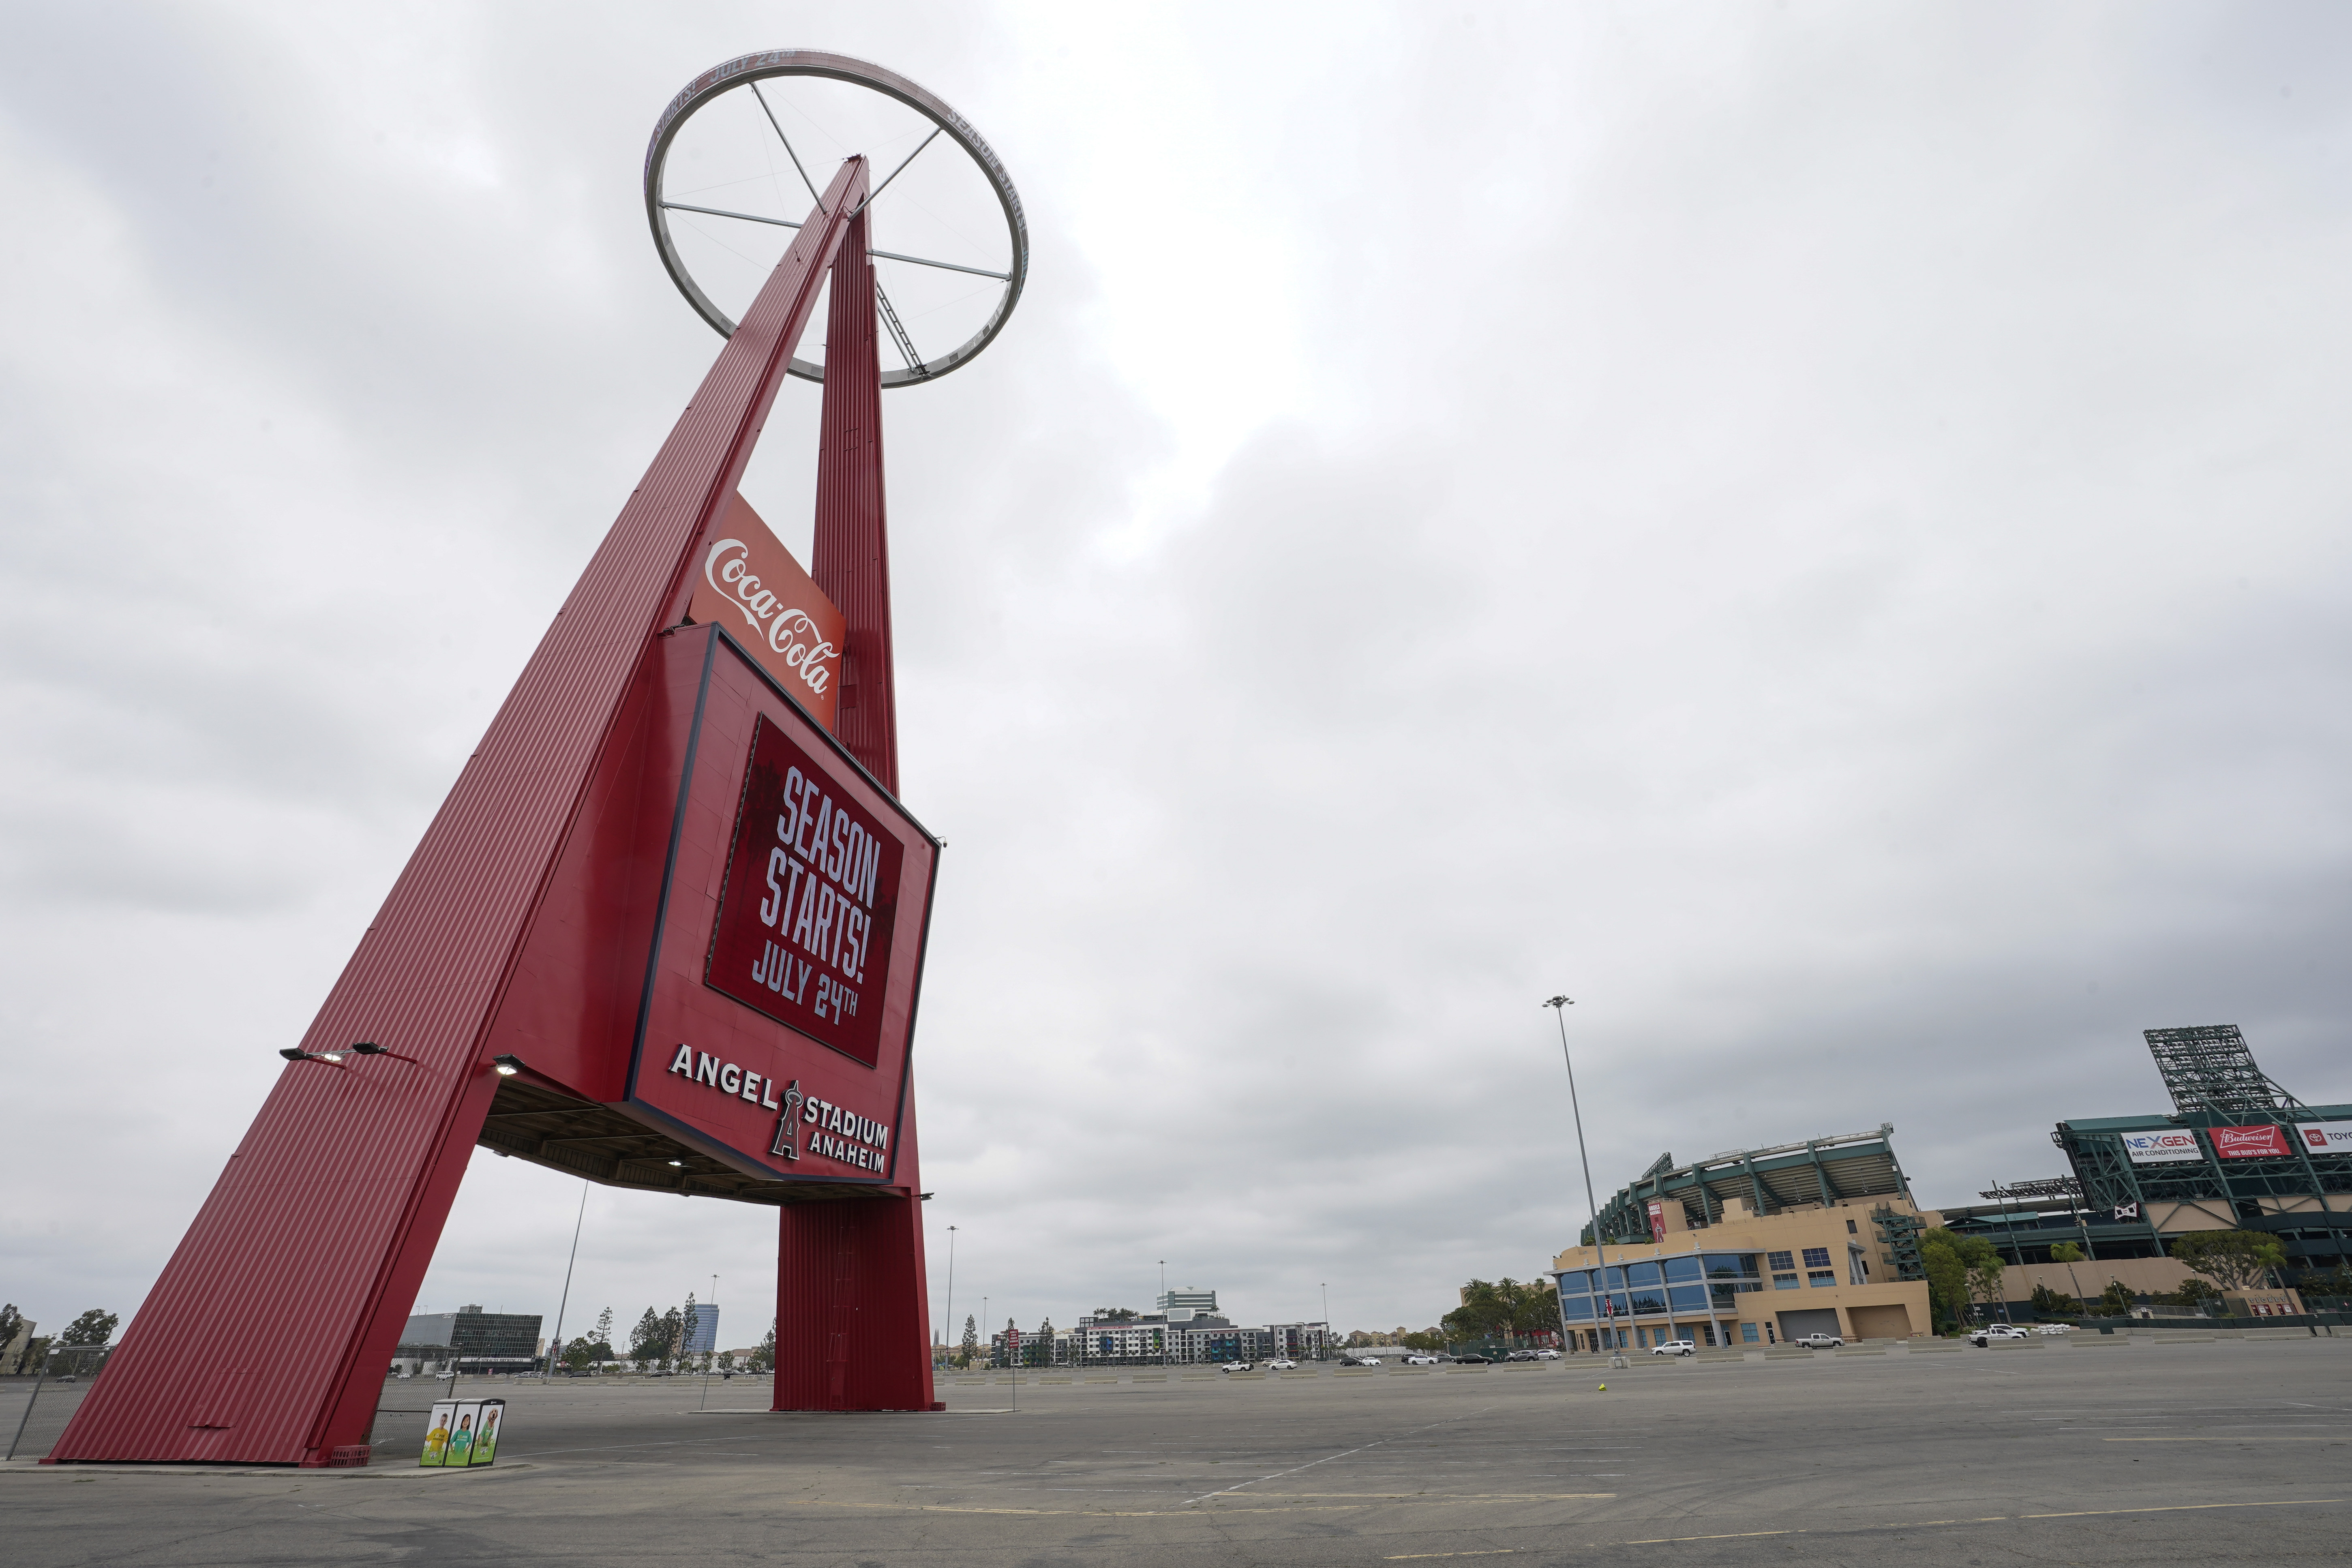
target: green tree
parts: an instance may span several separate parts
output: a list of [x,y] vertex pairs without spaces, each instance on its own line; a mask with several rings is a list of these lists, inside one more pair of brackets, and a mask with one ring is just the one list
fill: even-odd
[[2066,1265],[2075,1298],[2080,1298],[2082,1291],[2079,1279],[2075,1274],[2073,1265],[2084,1259],[2086,1255],[2082,1247],[2074,1244],[2060,1242],[2053,1245],[2050,1250],[2053,1261]]
[[60,1346],[102,1346],[108,1344],[120,1316],[99,1309],[91,1309],[80,1314],[58,1337],[57,1343]]
[[1041,1326],[1034,1352],[1031,1357],[1032,1364],[1048,1366],[1052,1365],[1055,1345],[1054,1331],[1049,1316],[1041,1321]]
[[1120,1308],[1098,1308],[1093,1315],[1097,1321],[1133,1322],[1139,1315],[1134,1309]]
[[979,1356],[979,1344],[975,1315],[968,1315],[960,1345],[958,1365],[969,1369]]
[[2079,1316],[2082,1311],[2082,1302],[2074,1296],[2052,1290],[2044,1285],[2035,1284],[2031,1294],[2031,1304],[2038,1316]]
[[598,1346],[584,1335],[572,1341],[562,1350],[561,1359],[566,1366],[576,1372],[586,1370],[593,1362]]
[[1405,1332],[1396,1338],[1403,1348],[1424,1353],[1432,1353],[1443,1349],[1445,1342],[1444,1335],[1435,1329]]
[[2245,1290],[2263,1283],[2272,1271],[2285,1263],[2284,1248],[2277,1240],[2263,1233],[2235,1229],[2193,1232],[2175,1238],[2170,1245],[2170,1253],[2193,1273],[2206,1277],[2227,1289]]
[[770,1328],[750,1360],[751,1370],[760,1373],[773,1373],[776,1351],[776,1324],[772,1319]]
[[2112,1279],[2103,1291],[2095,1310],[2099,1316],[2128,1317],[2135,1304],[2135,1295],[2119,1281]]
[[4,1351],[24,1330],[26,1319],[14,1303],[0,1304],[0,1351]]
[[1920,1239],[1921,1258],[1927,1276],[1932,1304],[1939,1321],[1962,1322],[1967,1319],[1969,1303],[1968,1271],[1964,1243],[1980,1238],[1958,1237],[1946,1228],[1934,1228],[1924,1233]]
[[604,1359],[611,1359],[611,1348],[614,1313],[612,1309],[608,1306],[603,1309],[596,1321],[593,1336],[593,1342],[604,1347]]
[[1557,1332],[1558,1312],[1553,1293],[1538,1283],[1523,1283],[1506,1277],[1493,1282],[1473,1279],[1461,1289],[1462,1304],[1441,1319],[1441,1325],[1456,1338],[1472,1340],[1498,1338],[1511,1340],[1526,1334]]
[[665,1354],[667,1337],[663,1320],[649,1305],[631,1333],[631,1360],[642,1364],[657,1361]]

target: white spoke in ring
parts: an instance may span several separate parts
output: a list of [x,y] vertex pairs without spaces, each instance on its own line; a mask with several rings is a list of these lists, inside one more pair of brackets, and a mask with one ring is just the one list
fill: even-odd
[[[1010,274],[953,263],[869,248],[869,256],[938,268],[957,271],[1003,281],[1010,280]],[[667,209],[686,211],[797,229],[803,226],[800,222],[673,202],[665,200],[660,205]]]
[[874,249],[869,249],[869,256],[938,268],[952,270],[1009,282],[1011,274],[952,263]]
[[878,185],[873,190],[853,213],[862,212],[888,186],[940,132],[942,128],[935,127],[919,146]]
[[758,80],[750,83],[755,98],[762,109],[813,197],[822,206],[822,198],[804,169],[760,89]]
[[803,226],[794,221],[719,209],[715,209],[664,200],[660,205],[666,209],[685,211],[799,229]]

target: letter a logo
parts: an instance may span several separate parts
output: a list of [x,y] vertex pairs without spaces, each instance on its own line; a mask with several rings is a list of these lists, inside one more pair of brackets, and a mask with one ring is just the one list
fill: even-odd
[[795,1079],[784,1093],[775,1139],[771,1150],[772,1156],[780,1156],[788,1161],[796,1161],[801,1157],[797,1144],[798,1130],[798,1114],[804,1098]]

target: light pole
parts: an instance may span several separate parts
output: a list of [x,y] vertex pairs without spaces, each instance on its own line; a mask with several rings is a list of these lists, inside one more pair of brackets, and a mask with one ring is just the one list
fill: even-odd
[[1605,1240],[1599,1221],[1597,1202],[1590,1173],[1589,1158],[1580,1122],[1580,1108],[1574,1082],[1572,1062],[1565,1032],[1564,1007],[1574,1005],[1573,999],[1559,994],[1542,1004],[1555,1011],[1570,1090],[1572,1117],[1579,1142],[1580,1158],[1591,1211],[1595,1249],[1599,1260],[1603,1300],[1611,1304],[1612,1310],[1603,1316],[1609,1338],[1612,1366],[1627,1364],[1616,1340],[1613,1314],[1613,1291],[1608,1289]]
[[950,1225],[948,1228],[950,1239],[950,1254],[947,1287],[946,1316],[949,1320],[948,1328],[950,1334],[955,1333],[952,1323],[952,1289],[957,1226]]
[[590,1184],[583,1178],[582,1200],[575,1219],[575,1233],[567,1264],[566,1276],[560,1300],[554,1335],[546,1363],[544,1376],[551,1381],[552,1367],[562,1350],[562,1327],[568,1303],[568,1292],[576,1259],[577,1246],[584,1218],[584,1208]]
[[1170,1363],[1170,1321],[1168,1317],[1167,1296],[1165,1289],[1165,1260],[1161,1258],[1159,1262],[1160,1271],[1160,1293],[1159,1305],[1161,1321],[1163,1371]]

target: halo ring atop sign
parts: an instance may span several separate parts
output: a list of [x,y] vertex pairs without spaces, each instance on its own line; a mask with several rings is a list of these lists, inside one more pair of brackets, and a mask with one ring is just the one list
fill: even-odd
[[[644,186],[648,219],[665,268],[697,311],[723,336],[732,336],[737,324],[695,279],[670,226],[673,211],[797,229],[797,221],[669,200],[665,194],[667,165],[680,133],[698,112],[739,88],[756,93],[759,81],[779,78],[820,78],[870,89],[911,109],[935,127],[923,144],[940,135],[960,147],[987,183],[1003,216],[1011,257],[1003,270],[878,251],[876,257],[997,281],[1001,290],[983,322],[965,342],[934,357],[916,351],[902,324],[877,289],[878,312],[907,364],[881,373],[880,384],[887,388],[931,381],[968,363],[992,342],[1010,318],[1025,284],[1029,248],[1022,202],[1000,160],[974,129],[935,94],[893,71],[853,58],[817,50],[779,49],[742,55],[699,74],[670,101],[657,121],[646,157]],[[822,172],[804,165],[764,97],[759,104],[804,183],[822,184]],[[824,366],[795,356],[788,367],[794,376],[822,383]],[[899,170],[877,170],[869,207]]]

